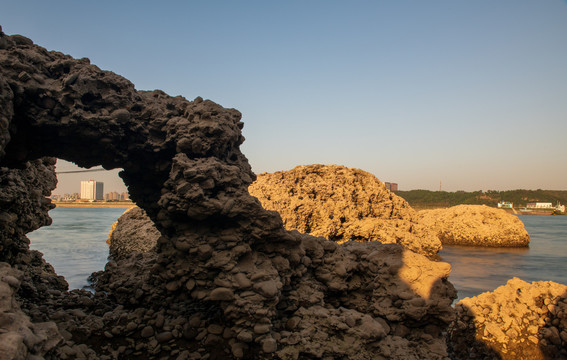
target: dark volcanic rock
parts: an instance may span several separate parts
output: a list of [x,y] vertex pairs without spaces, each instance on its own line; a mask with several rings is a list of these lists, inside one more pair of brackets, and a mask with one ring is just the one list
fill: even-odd
[[47,197],[56,186],[57,180],[54,171],[55,158],[42,158],[23,163],[19,168],[10,169],[5,167],[0,167],[0,184],[1,188],[0,197],[0,261],[14,262],[16,257],[28,251],[28,241],[25,234],[47,225],[51,225],[51,219],[46,212],[55,207]]
[[22,282],[22,272],[14,269],[8,263],[0,262],[0,359],[27,359],[40,358],[64,341],[59,333],[56,324],[53,322],[32,323],[27,315],[22,312],[16,299],[16,293]]
[[[1,201],[12,206],[5,213],[0,235],[3,261],[23,271],[27,286],[16,297],[33,322],[54,320],[65,343],[45,354],[49,359],[90,358],[176,358],[180,359],[271,358],[347,358],[446,359],[443,334],[454,315],[451,304],[456,292],[447,280],[449,265],[431,261],[396,244],[346,242],[343,246],[322,238],[285,230],[279,214],[264,210],[259,201],[247,192],[255,177],[239,146],[243,143],[241,113],[200,98],[190,101],[180,97],[171,97],[160,91],[138,92],[128,80],[90,64],[89,59],[79,59],[46,50],[22,38],[0,34],[0,137]],[[97,276],[97,293],[60,290],[61,283],[28,248],[24,233],[48,222],[49,202],[44,198],[54,186],[53,162],[44,157],[60,157],[84,167],[124,168],[120,174],[136,204],[146,212],[161,233],[156,250],[109,261],[104,272]],[[24,197],[19,201],[11,196],[17,193]]]
[[406,201],[388,190],[375,176],[362,170],[333,165],[306,165],[297,167],[291,170],[260,174],[249,189],[251,195],[257,197],[266,209],[277,211],[281,216],[287,229],[293,229],[316,236],[321,236],[339,243],[353,240],[358,241],[379,241],[383,243],[398,243],[415,252],[430,256],[436,254],[441,248],[441,243],[434,232],[419,223],[419,217]]
[[127,210],[119,218],[112,228],[109,235],[109,249],[110,257],[115,260],[129,256],[134,252],[139,252],[144,253],[150,251],[155,251],[155,248],[161,235],[151,220],[147,216],[144,210],[138,207],[134,207]]

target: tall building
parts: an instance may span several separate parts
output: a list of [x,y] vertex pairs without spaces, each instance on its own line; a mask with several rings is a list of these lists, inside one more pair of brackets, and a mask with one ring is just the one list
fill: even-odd
[[106,194],[105,193],[104,199],[105,197],[105,201],[120,201],[121,199],[121,194],[120,194],[117,192],[110,192]]
[[386,188],[391,191],[397,191],[398,189],[398,185],[399,184],[395,183],[386,182],[384,183]]
[[103,182],[99,182],[92,180],[87,181],[81,181],[81,193],[80,198],[84,200],[103,200]]

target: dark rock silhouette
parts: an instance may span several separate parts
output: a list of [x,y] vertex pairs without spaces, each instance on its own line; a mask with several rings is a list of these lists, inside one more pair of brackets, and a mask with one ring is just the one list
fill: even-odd
[[2,189],[0,195],[0,257],[1,261],[16,262],[23,262],[19,257],[23,254],[27,254],[29,242],[25,236],[25,234],[41,227],[51,224],[51,219],[46,212],[55,207],[47,197],[56,186],[57,181],[54,171],[55,159],[44,158],[22,163],[19,168],[11,169],[0,167],[0,182]]
[[22,272],[12,268],[9,264],[1,262],[0,265],[0,290],[0,324],[2,330],[0,333],[0,359],[24,359],[28,358],[28,353],[36,353],[43,354],[55,348],[63,339],[59,333],[56,325],[52,322],[41,322],[31,323],[28,316],[23,313],[18,303],[15,299],[15,293],[19,290],[22,278]]
[[[190,101],[158,91],[138,92],[128,80],[90,64],[89,59],[78,59],[45,50],[21,35],[7,36],[0,31],[0,177],[1,261],[23,272],[18,292],[12,297],[32,323],[57,323],[58,333],[46,335],[46,340],[58,346],[41,347],[27,341],[18,346],[22,358],[70,359],[75,358],[125,359],[132,358],[223,359],[228,358],[447,359],[443,333],[455,314],[450,306],[456,291],[446,279],[451,268],[446,264],[433,262],[396,244],[350,242],[342,245],[320,238],[285,230],[279,214],[266,210],[247,190],[255,177],[239,146],[243,142],[241,113],[200,98]],[[86,168],[100,164],[107,169],[118,168],[132,198],[150,217],[161,234],[155,253],[137,253],[108,263],[105,271],[96,277],[97,292],[65,291],[65,284],[37,254],[29,251],[25,233],[50,222],[45,211],[52,207],[46,197],[54,187],[53,158],[63,158]]]

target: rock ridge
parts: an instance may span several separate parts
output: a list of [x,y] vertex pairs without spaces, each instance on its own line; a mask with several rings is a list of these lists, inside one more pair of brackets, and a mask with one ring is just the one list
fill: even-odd
[[[137,91],[131,82],[109,71],[102,71],[87,59],[76,59],[58,52],[48,51],[22,36],[0,33],[0,200],[5,204],[0,211],[1,260],[23,273],[16,300],[33,324],[54,321],[64,342],[39,356],[48,359],[144,359],[308,358],[367,359],[379,356],[388,359],[447,359],[447,352],[443,334],[455,314],[450,305],[457,294],[447,279],[450,269],[447,264],[431,261],[396,244],[346,242],[342,246],[320,237],[285,230],[280,215],[266,210],[247,191],[255,176],[239,147],[243,143],[241,113],[198,97],[194,100],[169,96],[161,91]],[[96,292],[66,291],[66,284],[36,252],[30,252],[25,233],[50,222],[47,212],[52,206],[47,196],[55,186],[54,156],[86,167],[123,168],[121,175],[134,202],[145,211],[161,234],[155,250],[109,261],[104,272],[96,275]]]
[[249,188],[251,195],[257,197],[266,209],[276,211],[281,215],[286,228],[321,237],[340,243],[347,241],[379,241],[383,243],[397,243],[415,252],[430,256],[435,255],[441,248],[441,243],[434,233],[418,222],[419,217],[406,201],[388,190],[374,175],[361,170],[335,165],[324,165],[317,164],[297,166],[293,170],[259,174],[256,180]]

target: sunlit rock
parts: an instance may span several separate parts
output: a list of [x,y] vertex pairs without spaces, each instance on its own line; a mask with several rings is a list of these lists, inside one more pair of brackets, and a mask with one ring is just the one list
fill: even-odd
[[291,170],[260,174],[249,189],[250,193],[259,199],[265,209],[277,211],[281,216],[287,229],[293,229],[316,236],[321,236],[339,243],[352,240],[364,242],[369,241],[379,241],[383,243],[397,243],[415,252],[427,255],[434,255],[441,249],[441,243],[434,233],[419,223],[417,214],[406,201],[388,190],[375,176],[362,170],[333,165],[303,165]]
[[530,237],[522,221],[516,216],[508,213],[504,210],[492,208],[484,205],[459,205],[445,209],[424,210],[419,212],[420,223],[434,230],[444,245],[454,245],[496,247],[525,247],[529,246]]
[[514,278],[492,292],[487,292],[475,297],[462,299],[456,306],[457,318],[451,327],[449,333],[449,341],[455,358],[473,358],[516,360],[530,360],[561,359],[567,357],[567,286],[549,281],[542,281],[530,283]]

